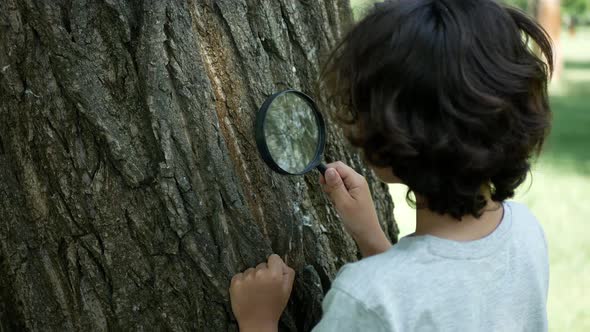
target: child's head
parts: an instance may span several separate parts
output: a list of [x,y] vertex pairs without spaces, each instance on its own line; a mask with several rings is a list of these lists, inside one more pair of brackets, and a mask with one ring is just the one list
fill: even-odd
[[490,0],[396,0],[379,4],[351,30],[334,52],[324,72],[332,93],[351,102],[352,115],[347,135],[353,144],[361,148],[366,159],[376,168],[385,168],[424,200],[430,210],[447,213],[459,219],[468,213],[478,217],[486,203],[483,193],[489,191],[493,200],[502,201],[513,196],[515,190],[525,179],[530,167],[529,159],[540,150],[550,126],[550,110],[547,97],[547,84],[553,58],[549,38],[540,26],[522,12]]

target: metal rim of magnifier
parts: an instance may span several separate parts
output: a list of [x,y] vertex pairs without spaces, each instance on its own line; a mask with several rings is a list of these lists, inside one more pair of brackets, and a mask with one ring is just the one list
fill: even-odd
[[[302,175],[317,167],[321,162],[321,158],[324,150],[326,137],[324,120],[315,103],[312,98],[297,90],[292,89],[288,89],[276,93],[267,98],[260,108],[256,116],[255,131],[255,137],[257,146],[262,158],[271,169],[281,174],[290,175]],[[278,165],[273,158],[268,147],[264,133],[264,127],[267,112],[270,106],[275,99],[287,93],[292,93],[303,99],[312,109],[318,125],[318,136],[319,140],[314,158],[301,173],[292,173],[285,170]]]

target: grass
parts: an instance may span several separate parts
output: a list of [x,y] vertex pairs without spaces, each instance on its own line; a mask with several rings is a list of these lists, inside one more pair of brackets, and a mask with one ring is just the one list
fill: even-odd
[[[550,91],[553,114],[553,127],[544,152],[534,165],[531,178],[518,189],[516,200],[527,204],[543,225],[549,246],[550,269],[551,273],[548,305],[549,331],[590,331],[590,244],[587,224],[590,214],[590,145],[590,29],[585,29],[572,36],[565,32],[562,35],[561,48],[564,61],[564,69],[560,82],[552,84]],[[405,203],[406,186],[400,185],[391,185],[391,193],[395,203],[395,214],[400,230],[400,237],[415,231],[415,211]],[[351,0],[351,4],[357,18],[361,16],[366,7],[376,1],[370,0]]]

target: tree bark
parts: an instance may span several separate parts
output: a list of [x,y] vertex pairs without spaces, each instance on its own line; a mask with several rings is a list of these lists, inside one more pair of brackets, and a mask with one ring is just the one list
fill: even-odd
[[392,216],[392,203],[385,185],[378,183],[361,159],[348,148],[339,129],[328,117],[335,108],[316,87],[319,64],[353,20],[347,0],[175,0],[2,0],[0,10],[0,330],[69,330],[115,330],[236,331],[227,289],[232,275],[265,259],[269,253],[279,253],[298,272],[294,293],[279,326],[286,331],[308,331],[321,316],[321,300],[340,266],[360,256],[317,183],[317,173],[296,177],[276,175],[259,158],[253,135],[254,114],[267,96],[286,87],[295,87],[315,97],[330,126],[325,159],[345,161],[367,176],[385,232],[394,242],[398,232]]

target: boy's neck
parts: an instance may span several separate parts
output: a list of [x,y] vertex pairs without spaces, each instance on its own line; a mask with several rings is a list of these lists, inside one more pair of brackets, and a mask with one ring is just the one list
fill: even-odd
[[[471,241],[480,239],[492,233],[500,223],[504,213],[502,204],[487,198],[487,203],[483,210],[483,214],[478,218],[471,215],[463,216],[461,222],[447,214],[443,215],[437,213],[426,208],[417,209],[416,216],[416,230],[415,235],[431,235],[442,238],[457,241]],[[419,204],[418,196],[417,200]]]

